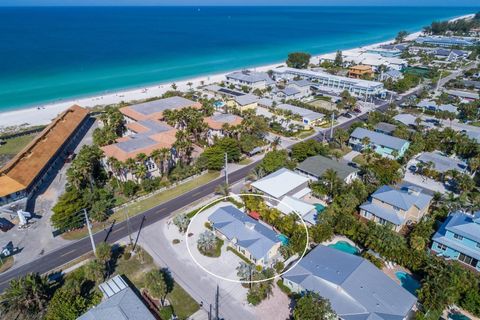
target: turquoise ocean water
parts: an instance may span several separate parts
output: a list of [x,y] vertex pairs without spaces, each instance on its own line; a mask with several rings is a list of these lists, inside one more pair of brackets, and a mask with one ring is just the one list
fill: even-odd
[[477,8],[340,7],[95,7],[11,8],[0,8],[0,111],[16,109],[84,96],[111,92],[119,89],[145,86],[149,84],[183,79],[213,73],[283,61],[288,53],[294,51],[306,51],[317,54],[369,44],[390,39],[400,30],[415,31],[435,20],[439,20],[479,11]]

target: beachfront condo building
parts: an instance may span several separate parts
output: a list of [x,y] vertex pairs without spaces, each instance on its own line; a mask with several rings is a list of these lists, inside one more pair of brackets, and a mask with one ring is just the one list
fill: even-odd
[[55,176],[54,172],[63,166],[65,159],[74,149],[80,140],[85,134],[89,126],[89,111],[79,106],[74,105],[62,113],[49,125],[31,142],[18,154],[0,170],[0,206],[17,203],[19,209],[23,208],[31,197]]
[[382,225],[390,225],[394,231],[399,232],[406,223],[417,222],[428,212],[433,197],[425,193],[421,188],[414,186],[403,186],[398,189],[385,185],[381,187],[370,196],[367,202],[363,203],[360,207],[360,216],[364,218],[375,222]]
[[288,287],[293,292],[302,294],[308,292],[315,292],[329,301],[333,310],[338,318],[343,320],[364,319],[410,319],[416,306],[417,298],[393,280],[367,260],[359,256],[326,246],[318,245],[299,261],[297,265],[289,270],[282,276],[284,285]]
[[245,86],[249,87],[251,89],[258,89],[263,90],[274,85],[275,83],[269,76],[267,73],[262,72],[258,72],[247,70],[242,71],[230,73],[226,75],[226,82],[228,85],[232,85],[238,88]]
[[339,92],[346,90],[355,96],[368,98],[374,96],[380,96],[386,93],[383,84],[384,83],[359,79],[354,79],[346,77],[329,74],[325,72],[291,68],[287,67],[280,67],[272,70],[274,79],[293,80],[298,77],[312,82],[314,87],[320,90],[325,90]]
[[453,212],[449,216],[432,238],[432,250],[439,255],[449,260],[457,260],[480,272],[480,211],[472,215],[462,212]]
[[362,128],[356,128],[350,135],[349,143],[352,148],[357,151],[362,151],[369,148],[381,156],[393,159],[397,159],[402,157],[410,144],[407,140],[402,139],[388,135],[373,131]]

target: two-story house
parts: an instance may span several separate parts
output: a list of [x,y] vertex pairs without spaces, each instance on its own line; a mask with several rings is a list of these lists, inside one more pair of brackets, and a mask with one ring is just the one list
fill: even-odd
[[449,216],[432,238],[432,250],[447,259],[457,260],[480,271],[480,211],[472,215],[460,212],[451,213]]
[[360,215],[365,218],[383,225],[390,225],[397,233],[408,222],[417,222],[427,213],[433,197],[424,193],[421,188],[414,186],[404,186],[398,189],[385,185],[381,187],[370,196],[369,200],[360,206]]
[[238,72],[234,72],[226,75],[226,83],[233,86],[238,87],[246,86],[252,89],[258,89],[262,90],[274,85],[275,81],[271,79],[267,73],[263,72],[258,72],[247,70]]
[[228,241],[230,246],[234,248],[257,265],[267,266],[271,266],[274,262],[282,259],[278,251],[282,244],[282,242],[275,231],[258,221],[252,218],[232,205],[221,207],[214,211],[208,218],[215,233],[218,237]]
[[204,121],[208,126],[208,130],[207,137],[209,144],[213,144],[215,137],[219,138],[224,137],[225,132],[225,126],[231,127],[235,127],[241,124],[243,119],[237,115],[220,113],[205,118]]
[[349,143],[352,148],[357,151],[361,151],[366,148],[370,148],[377,153],[384,157],[395,159],[401,158],[409,147],[410,143],[406,140],[362,128],[356,128],[350,135]]

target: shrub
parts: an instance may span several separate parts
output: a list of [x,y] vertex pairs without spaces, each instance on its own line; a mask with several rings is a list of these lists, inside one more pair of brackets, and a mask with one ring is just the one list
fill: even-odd
[[281,291],[288,295],[292,294],[291,293],[291,290],[286,286],[284,285],[283,280],[279,279],[277,282],[277,284]]
[[210,223],[211,222],[206,221],[208,222],[205,222],[204,226],[206,226],[204,227],[212,231],[213,229]]
[[180,242],[180,240],[178,239],[173,239],[172,242],[174,245],[177,244],[181,243]]
[[125,260],[129,260],[131,257],[131,253],[129,252],[125,252],[123,255],[123,259]]
[[274,268],[278,274],[282,272],[284,268],[285,267],[283,262],[279,261],[275,263]]

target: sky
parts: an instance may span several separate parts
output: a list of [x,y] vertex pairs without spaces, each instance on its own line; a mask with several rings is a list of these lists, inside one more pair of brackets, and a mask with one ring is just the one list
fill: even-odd
[[194,6],[213,5],[337,5],[358,6],[367,5],[410,6],[472,6],[479,7],[479,0],[382,0],[0,0],[0,6],[57,6],[68,5],[72,6],[83,5],[118,5],[190,5]]

